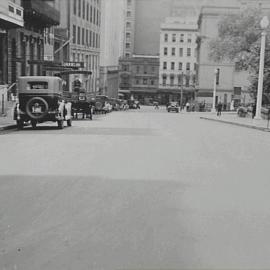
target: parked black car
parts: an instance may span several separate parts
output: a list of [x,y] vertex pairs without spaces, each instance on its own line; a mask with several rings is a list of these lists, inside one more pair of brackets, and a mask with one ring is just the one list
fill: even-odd
[[18,81],[18,97],[19,101],[15,108],[14,113],[14,120],[16,120],[18,128],[21,129],[24,127],[24,123],[30,121],[34,129],[37,124],[42,122],[49,121],[57,122],[58,128],[62,129],[64,126],[64,121],[66,120],[68,126],[71,126],[71,102],[65,103],[63,96],[62,79],[57,77],[43,76],[27,76],[23,77],[20,77]]

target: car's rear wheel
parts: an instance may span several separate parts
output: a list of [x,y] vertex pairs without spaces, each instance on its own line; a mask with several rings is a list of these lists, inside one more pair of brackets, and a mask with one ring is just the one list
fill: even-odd
[[24,121],[22,120],[17,120],[17,126],[18,130],[22,130],[24,127]]
[[58,127],[59,129],[63,129],[64,127],[64,121],[63,120],[59,120],[57,121]]

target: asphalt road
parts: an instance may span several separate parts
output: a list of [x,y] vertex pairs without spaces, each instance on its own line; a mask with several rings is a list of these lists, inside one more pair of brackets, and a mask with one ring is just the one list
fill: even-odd
[[266,269],[270,269],[270,172],[269,166],[270,148],[270,138],[269,133],[199,119],[199,114],[167,114],[164,109],[143,108],[139,111],[115,112],[106,116],[95,117],[93,121],[73,121],[73,127],[58,131],[53,123],[40,126],[36,131],[28,127],[22,131],[5,132],[0,137],[0,269],[7,270],[55,269],[59,270],[74,269],[126,269]]

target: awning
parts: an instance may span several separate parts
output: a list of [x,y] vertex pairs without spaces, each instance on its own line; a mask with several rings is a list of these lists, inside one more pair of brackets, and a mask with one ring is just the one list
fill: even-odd
[[119,91],[117,92],[122,93],[131,93],[131,91],[129,90],[125,90],[119,89]]

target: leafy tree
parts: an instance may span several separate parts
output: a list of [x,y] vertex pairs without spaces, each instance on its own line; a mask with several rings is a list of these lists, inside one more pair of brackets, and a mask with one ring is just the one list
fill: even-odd
[[[250,90],[254,95],[257,90],[259,68],[261,36],[262,30],[260,27],[260,22],[263,16],[261,10],[257,9],[247,9],[240,13],[228,15],[221,18],[218,27],[218,37],[210,41],[209,45],[210,47],[210,58],[217,62],[228,60],[235,62],[238,68],[244,70],[248,70],[250,74],[250,83],[251,81]],[[270,41],[268,38],[266,44],[265,64],[264,87],[264,91],[270,93]],[[270,31],[268,27],[267,32],[267,36],[270,37]]]

